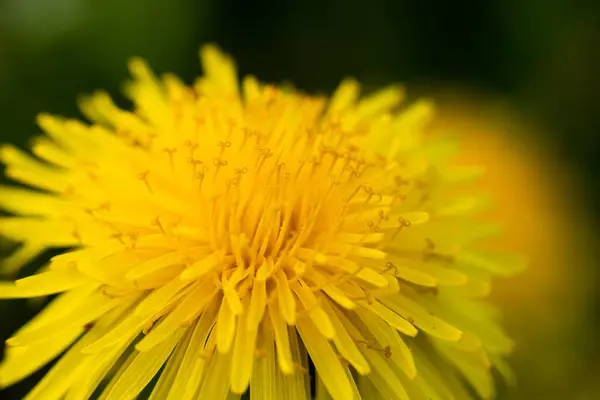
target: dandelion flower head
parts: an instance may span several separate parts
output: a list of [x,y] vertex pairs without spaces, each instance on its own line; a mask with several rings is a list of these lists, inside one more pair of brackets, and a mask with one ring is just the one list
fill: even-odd
[[403,91],[395,85],[360,99],[358,83],[345,79],[329,99],[261,83],[250,75],[239,84],[233,61],[210,44],[201,50],[204,75],[189,88],[173,75],[156,78],[140,58],[129,63],[133,79],[125,89],[134,104],[133,112],[122,110],[103,92],[82,99],[80,105],[90,124],[43,114],[37,120],[45,135],[32,142],[33,157],[9,145],[0,150],[8,177],[30,188],[14,185],[0,187],[0,206],[13,215],[0,218],[0,234],[22,244],[3,264],[13,270],[49,248],[67,248],[38,273],[12,282],[0,282],[0,298],[24,298],[56,295],[38,315],[7,340],[5,358],[0,366],[0,386],[12,385],[58,357],[56,363],[28,395],[27,399],[133,399],[146,388],[154,399],[226,399],[249,395],[251,399],[449,399],[491,398],[494,393],[492,368],[510,374],[502,358],[513,346],[496,323],[496,312],[480,299],[489,293],[491,277],[516,272],[521,266],[512,256],[477,249],[476,241],[494,233],[497,227],[479,221],[473,216],[486,200],[477,194],[463,194],[455,188],[466,187],[482,172],[482,168],[453,166],[450,159],[456,143],[448,139],[427,137],[426,128],[434,109],[428,100],[401,107]]

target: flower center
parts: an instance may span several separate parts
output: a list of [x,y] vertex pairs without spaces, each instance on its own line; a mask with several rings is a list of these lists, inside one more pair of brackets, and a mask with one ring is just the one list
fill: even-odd
[[[321,252],[339,253],[340,249],[335,250],[335,242],[348,246],[349,239],[354,247],[383,237],[378,231],[378,224],[384,220],[389,204],[377,207],[376,220],[366,220],[364,212],[372,216],[372,209],[382,203],[383,197],[371,188],[360,183],[360,179],[368,178],[369,173],[382,174],[381,166],[366,161],[357,147],[350,145],[341,133],[330,128],[326,134],[298,135],[284,146],[277,146],[277,155],[267,146],[271,140],[257,133],[249,134],[248,129],[242,127],[243,137],[241,141],[230,140],[218,143],[219,152],[211,167],[203,170],[204,176],[199,176],[202,195],[199,200],[202,216],[202,230],[214,251],[220,254],[224,275],[235,275],[236,279],[259,275],[263,280],[282,269],[288,279],[301,275],[307,263],[313,263]],[[327,146],[325,136],[328,141],[337,147]]]

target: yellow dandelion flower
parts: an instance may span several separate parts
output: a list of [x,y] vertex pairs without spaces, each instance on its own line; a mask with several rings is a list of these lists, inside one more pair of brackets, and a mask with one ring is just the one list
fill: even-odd
[[0,206],[16,216],[0,218],[0,234],[22,243],[9,262],[21,265],[45,249],[59,246],[73,249],[55,257],[42,272],[16,281],[0,283],[0,298],[23,298],[59,294],[38,316],[8,339],[5,359],[0,366],[0,385],[14,384],[63,353],[27,399],[85,399],[98,395],[104,399],[133,399],[149,385],[152,399],[233,399],[248,391],[251,399],[361,399],[461,399],[493,397],[492,367],[508,373],[501,356],[513,346],[495,323],[496,313],[479,299],[488,293],[491,276],[510,274],[521,267],[510,255],[479,251],[470,244],[495,232],[495,227],[477,221],[472,214],[486,202],[483,197],[454,190],[479,176],[481,168],[453,167],[449,158],[455,145],[449,140],[428,138],[423,134],[433,106],[422,100],[399,112],[402,90],[392,86],[360,100],[358,83],[345,80],[329,100],[259,83],[255,77],[245,77],[240,91],[233,62],[211,45],[200,51],[205,75],[189,88],[171,74],[157,80],[143,61],[135,59],[129,64],[134,79],[125,89],[135,104],[134,112],[120,110],[104,92],[82,100],[81,107],[92,125],[42,114],[37,121],[46,134],[31,146],[36,159],[8,145],[0,152],[8,177],[38,190],[0,187]]

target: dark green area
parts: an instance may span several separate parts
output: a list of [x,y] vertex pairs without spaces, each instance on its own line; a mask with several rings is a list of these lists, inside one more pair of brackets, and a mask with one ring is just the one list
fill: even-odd
[[[314,92],[330,92],[343,76],[356,76],[368,89],[393,82],[401,82],[416,93],[428,95],[448,87],[459,87],[502,99],[545,133],[533,138],[549,148],[557,164],[571,166],[570,174],[585,187],[586,216],[595,224],[590,234],[597,235],[596,205],[600,200],[600,95],[600,2],[579,0],[389,1],[307,0],[303,1],[191,0],[4,0],[0,5],[0,141],[24,146],[37,131],[33,119],[41,111],[79,117],[75,101],[78,95],[105,88],[121,103],[120,86],[127,77],[126,60],[135,54],[146,58],[158,73],[173,71],[189,83],[200,71],[196,52],[202,43],[216,42],[237,59],[242,74],[252,73],[266,81],[291,81],[297,87]],[[589,299],[588,324],[572,328],[572,349],[559,349],[581,358],[578,371],[560,371],[554,382],[528,382],[527,376],[519,376],[520,390],[506,394],[506,398],[532,399],[537,398],[596,398],[599,376],[597,336],[600,316],[599,299]],[[5,338],[27,320],[38,307],[26,301],[0,302],[0,338]],[[2,399],[19,399],[42,374],[0,393]],[[529,356],[536,357],[557,350],[541,347]]]

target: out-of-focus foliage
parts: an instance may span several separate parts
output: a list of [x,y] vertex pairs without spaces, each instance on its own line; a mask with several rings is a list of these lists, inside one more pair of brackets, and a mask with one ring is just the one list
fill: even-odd
[[[143,56],[160,73],[172,71],[190,81],[200,71],[196,55],[200,43],[215,41],[238,59],[242,73],[253,72],[265,80],[292,82],[298,88],[321,92],[331,91],[342,76],[353,75],[365,83],[366,90],[392,82],[405,82],[410,96],[429,95],[441,98],[443,128],[463,132],[467,145],[462,157],[488,165],[489,175],[482,185],[501,200],[494,212],[506,218],[505,244],[530,255],[531,267],[524,275],[501,283],[493,292],[517,345],[512,361],[517,374],[518,388],[502,391],[502,399],[600,399],[597,335],[600,331],[597,241],[600,221],[593,206],[600,201],[600,120],[597,115],[600,108],[600,51],[600,2],[579,0],[437,1],[373,0],[367,3],[341,0],[318,1],[174,0],[5,0],[0,3],[0,141],[24,145],[35,132],[34,117],[40,110],[77,117],[76,96],[103,87],[116,96],[126,75],[126,60],[133,55]],[[24,302],[0,303],[0,337],[5,338],[40,307]],[[37,376],[0,393],[2,399],[20,398]]]

